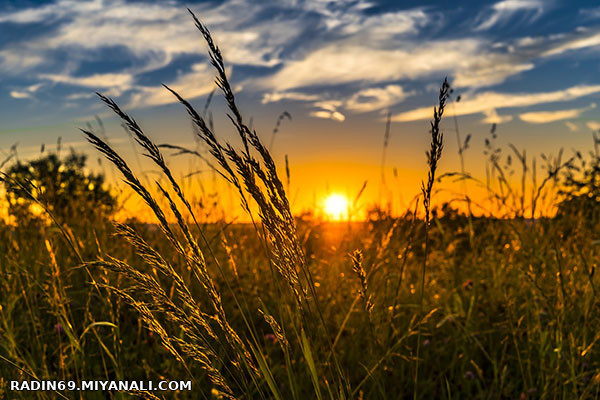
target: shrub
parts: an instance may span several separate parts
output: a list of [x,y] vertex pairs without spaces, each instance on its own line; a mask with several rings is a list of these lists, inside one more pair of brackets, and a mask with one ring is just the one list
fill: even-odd
[[9,205],[9,214],[13,216],[20,222],[39,220],[43,204],[60,223],[67,222],[74,223],[85,220],[93,220],[111,215],[116,205],[116,200],[104,183],[104,175],[90,173],[85,171],[86,156],[73,151],[67,156],[61,159],[57,154],[52,153],[35,160],[24,162],[18,161],[7,169],[4,179],[7,200]]

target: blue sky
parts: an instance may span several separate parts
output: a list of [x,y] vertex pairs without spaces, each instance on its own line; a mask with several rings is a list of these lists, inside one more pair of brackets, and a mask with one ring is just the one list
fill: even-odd
[[[169,129],[168,138],[189,143],[189,122],[160,83],[166,83],[200,106],[214,87],[213,72],[206,60],[206,48],[185,8],[189,6],[210,29],[222,49],[244,111],[267,136],[280,112],[288,109],[294,120],[284,122],[277,147],[280,153],[291,153],[299,161],[328,156],[333,160],[360,157],[365,164],[378,164],[385,115],[390,112],[394,121],[391,154],[409,165],[421,159],[427,136],[415,132],[425,132],[438,86],[446,75],[462,100],[450,110],[460,118],[461,127],[481,142],[491,123],[498,123],[507,141],[542,152],[589,145],[589,132],[600,128],[597,104],[600,94],[600,6],[591,1],[506,0],[497,2],[467,1],[257,1],[236,0],[189,2],[172,1],[156,2],[113,0],[78,1],[62,0],[44,2],[16,1],[0,2],[0,149],[4,152],[17,141],[25,153],[62,135],[70,144],[85,147],[77,128],[97,115],[112,122],[93,92],[99,91],[112,97],[147,125],[157,137]],[[398,143],[410,144],[411,150],[402,149]]]
[[[164,81],[193,98],[205,95],[212,90],[212,71],[206,62],[205,49],[184,7],[191,7],[212,30],[241,89],[259,95],[263,104],[291,100],[312,106],[309,114],[315,117],[341,120],[348,114],[393,111],[395,121],[413,120],[421,116],[411,104],[419,104],[446,74],[465,100],[458,114],[482,114],[486,122],[503,122],[514,116],[528,122],[537,123],[536,115],[520,113],[521,108],[545,105],[551,109],[562,94],[568,103],[598,94],[598,56],[600,41],[600,8],[592,3],[525,0],[482,2],[288,1],[266,2],[232,1],[185,3],[178,2],[76,1],[61,0],[53,2],[14,1],[0,5],[0,67],[2,74],[0,85],[4,123],[19,125],[11,117],[30,102],[37,102],[41,109],[58,101],[82,116],[96,101],[91,93],[97,90],[112,96],[130,108],[147,108],[171,103],[174,99],[159,86]],[[574,107],[569,115],[582,115]]]

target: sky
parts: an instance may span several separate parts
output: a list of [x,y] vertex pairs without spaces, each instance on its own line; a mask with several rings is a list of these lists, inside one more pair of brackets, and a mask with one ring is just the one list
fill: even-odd
[[[595,1],[511,0],[495,1],[327,1],[321,0],[158,2],[113,0],[75,1],[0,1],[0,158],[16,143],[20,159],[39,156],[41,143],[51,150],[60,136],[64,146],[88,153],[94,161],[97,156],[78,130],[101,119],[113,146],[142,170],[150,167],[135,155],[131,143],[117,121],[93,94],[97,91],[113,98],[138,121],[154,141],[195,147],[190,121],[176,99],[160,85],[165,83],[201,109],[216,85],[204,42],[186,9],[190,8],[212,33],[223,54],[243,114],[271,148],[281,170],[287,154],[291,172],[290,196],[297,211],[317,205],[328,192],[341,192],[352,199],[367,180],[363,201],[376,201],[388,195],[395,208],[405,206],[418,191],[426,170],[425,151],[428,145],[428,127],[441,82],[446,76],[455,90],[445,120],[446,145],[440,168],[445,172],[456,171],[459,167],[456,125],[462,140],[471,133],[471,146],[465,153],[465,169],[480,177],[485,168],[484,144],[492,124],[497,124],[498,142],[502,147],[512,143],[532,156],[591,148],[591,132],[600,129],[598,106],[600,94],[600,8]],[[225,114],[224,102],[216,93],[210,107],[219,137],[236,142]],[[181,157],[169,157],[169,162],[183,173],[202,166]],[[389,145],[383,157],[384,134],[388,113],[391,119]],[[293,118],[283,120],[275,137],[271,138],[278,116],[286,110]]]

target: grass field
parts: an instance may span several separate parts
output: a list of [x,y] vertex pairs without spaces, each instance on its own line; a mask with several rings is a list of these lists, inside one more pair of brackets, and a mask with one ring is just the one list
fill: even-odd
[[[114,219],[118,205],[103,188],[102,176],[80,176],[83,159],[50,156],[33,165],[6,160],[2,175],[11,217],[0,222],[0,398],[79,398],[280,399],[584,399],[600,397],[599,322],[596,267],[600,259],[598,178],[599,154],[549,157],[539,167],[516,148],[510,149],[514,165],[505,165],[506,155],[494,147],[495,127],[489,135],[487,182],[478,182],[466,171],[441,175],[436,162],[444,156],[441,121],[452,92],[446,81],[441,86],[438,106],[432,111],[431,146],[423,163],[423,191],[403,216],[393,216],[374,205],[365,222],[334,222],[312,216],[295,217],[290,210],[284,179],[257,133],[248,128],[230,87],[223,59],[208,30],[196,20],[197,27],[206,39],[219,86],[226,99],[232,123],[239,134],[239,143],[225,144],[192,106],[173,92],[192,119],[213,168],[235,189],[251,223],[206,222],[196,194],[184,192],[165,162],[164,149],[151,141],[136,122],[110,98],[99,98],[122,119],[143,154],[150,158],[163,175],[155,183],[138,177],[100,135],[86,128],[83,133],[154,215],[153,222]],[[10,391],[9,380],[192,380],[193,391],[143,393],[58,391],[19,393]],[[460,192],[471,185],[482,185],[488,194],[485,207],[463,195],[460,209],[434,201],[439,178]],[[507,170],[516,168],[521,178],[509,178]]]

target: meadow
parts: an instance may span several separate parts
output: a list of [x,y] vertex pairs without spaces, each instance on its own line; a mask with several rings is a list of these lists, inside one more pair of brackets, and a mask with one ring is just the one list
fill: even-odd
[[[228,79],[225,61],[206,26],[193,17],[207,45],[219,88],[240,141],[226,144],[198,110],[177,93],[168,88],[187,112],[208,155],[207,164],[234,189],[251,222],[209,221],[205,200],[186,192],[164,159],[175,150],[182,156],[207,157],[189,149],[160,146],[150,140],[133,118],[114,101],[101,95],[99,99],[123,121],[139,149],[163,174],[154,181],[140,178],[100,134],[89,127],[81,132],[155,216],[153,222],[115,219],[121,201],[106,190],[103,175],[84,174],[85,156],[46,154],[31,162],[9,159],[2,163],[1,175],[10,217],[0,222],[0,399],[31,398],[322,399],[587,399],[600,397],[599,323],[596,268],[599,261],[600,171],[599,139],[594,134],[591,152],[533,158],[517,148],[502,149],[495,147],[496,127],[486,134],[487,180],[480,181],[466,171],[440,174],[438,163],[444,156],[442,126],[446,104],[456,100],[447,81],[442,83],[428,134],[432,142],[423,161],[423,189],[403,215],[391,215],[375,203],[364,221],[329,221],[314,215],[292,215],[283,172],[278,169],[258,133],[249,128]],[[9,380],[63,380],[192,380],[192,392],[12,392]],[[457,194],[472,186],[485,188],[485,204],[458,194],[455,203],[436,203],[437,187],[443,183],[456,186]],[[458,138],[460,156],[468,149],[470,137]]]

